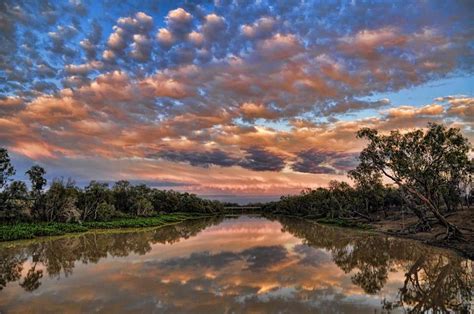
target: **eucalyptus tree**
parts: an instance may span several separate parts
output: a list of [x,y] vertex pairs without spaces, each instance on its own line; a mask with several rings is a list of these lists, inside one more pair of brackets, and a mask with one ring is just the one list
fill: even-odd
[[368,145],[360,154],[360,163],[356,170],[369,176],[380,174],[392,181],[404,192],[408,201],[415,204],[414,208],[423,212],[419,219],[424,219],[427,213],[431,213],[441,225],[446,226],[446,238],[457,237],[462,237],[461,231],[441,214],[442,204],[438,200],[444,200],[446,205],[447,191],[455,191],[460,182],[467,179],[472,169],[468,154],[471,148],[469,141],[461,133],[459,129],[446,127],[442,125],[429,123],[426,132],[420,129],[405,133],[396,130],[387,135],[379,134],[376,129],[364,128],[358,131],[357,136],[368,140]]
[[0,147],[0,190],[1,190],[6,187],[6,186],[11,179],[11,177],[15,175],[15,170],[11,162],[8,152],[6,148]]
[[76,205],[78,197],[79,191],[73,180],[69,179],[65,182],[61,179],[57,179],[52,182],[50,187],[44,195],[44,205],[40,218],[49,222],[56,221],[67,222],[80,220],[80,212]]
[[112,216],[115,208],[113,204],[113,198],[112,193],[109,189],[107,183],[102,183],[95,181],[91,181],[84,189],[79,195],[78,206],[81,211],[81,219],[85,221],[88,220],[105,220]]
[[31,183],[31,188],[33,193],[36,194],[40,194],[47,183],[47,181],[44,177],[46,173],[45,169],[38,165],[34,165],[24,174],[28,175],[28,176]]
[[354,170],[349,171],[348,176],[355,181],[355,188],[357,201],[359,201],[361,210],[363,208],[366,215],[368,215],[381,209],[386,214],[384,206],[384,202],[386,191],[382,181],[382,176],[378,173],[367,174],[364,170],[359,168]]
[[25,173],[29,178],[31,185],[31,196],[33,200],[32,212],[35,214],[42,211],[43,201],[43,190],[47,183],[47,181],[44,177],[46,173],[45,169],[38,165],[34,165],[27,171]]
[[126,213],[131,210],[131,205],[132,186],[129,181],[123,180],[118,181],[113,185],[112,191],[114,202],[115,209],[121,212]]
[[4,201],[2,214],[0,219],[7,220],[14,220],[23,217],[27,216],[31,207],[31,203],[29,198],[27,186],[24,182],[15,180],[10,183],[4,190]]
[[15,174],[15,170],[11,162],[8,152],[6,148],[0,147],[0,216],[6,216],[8,208],[9,198],[9,194],[6,190],[11,179]]

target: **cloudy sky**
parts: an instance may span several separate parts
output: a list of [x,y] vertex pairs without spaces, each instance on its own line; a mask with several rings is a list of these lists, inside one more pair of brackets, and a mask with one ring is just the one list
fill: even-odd
[[430,120],[458,127],[472,140],[474,136],[474,5],[473,1],[347,2],[332,5],[329,1],[183,1],[46,1],[4,1],[0,4],[0,144],[9,149],[21,180],[25,170],[35,162],[47,168],[48,177],[74,177],[80,185],[94,179],[109,181],[126,179],[151,185],[232,199],[247,199],[299,192],[302,188],[323,186],[333,179],[344,180],[346,172],[357,164],[357,156],[364,144],[355,138],[355,131],[366,126],[385,131],[397,128],[406,130],[424,126]]

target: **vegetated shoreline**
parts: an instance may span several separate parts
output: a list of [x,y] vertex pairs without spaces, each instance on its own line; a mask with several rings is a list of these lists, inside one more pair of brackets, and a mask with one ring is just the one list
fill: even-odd
[[447,218],[450,222],[459,226],[463,232],[464,240],[449,240],[445,239],[446,229],[442,226],[438,224],[432,226],[432,230],[424,232],[420,232],[412,233],[404,231],[406,226],[416,224],[417,218],[413,213],[405,213],[406,216],[402,218],[398,217],[385,219],[368,223],[373,227],[375,231],[386,234],[391,236],[410,239],[418,241],[428,245],[449,249],[455,252],[461,256],[474,261],[474,220],[472,216],[472,208],[454,212]]
[[13,223],[0,225],[0,242],[5,242],[21,240],[34,239],[56,236],[61,236],[69,234],[84,233],[89,231],[106,230],[137,229],[162,227],[183,222],[188,220],[205,218],[216,215],[193,213],[171,213],[169,214],[160,214],[159,216],[143,217],[119,218],[107,221],[95,221],[79,223],[69,223],[53,222]]
[[[115,219],[108,221],[97,221],[78,223],[51,223],[43,222],[8,224],[0,225],[0,242],[8,242],[20,240],[28,240],[82,233],[93,231],[106,230],[110,231],[117,230],[155,228],[159,228],[180,223],[188,220],[204,218],[224,214],[171,213],[148,217],[136,217]],[[281,214],[254,213],[266,217],[275,217],[282,216],[303,219],[308,222],[334,226],[335,227],[355,229],[362,232],[371,232],[418,241],[427,245],[448,249],[455,252],[460,256],[474,260],[474,232],[467,233],[465,242],[436,239],[437,232],[404,233],[397,230],[403,230],[403,225],[413,223],[416,219],[415,215],[407,214],[403,219],[391,217],[385,219],[369,222],[362,222],[358,220],[343,218],[316,218],[308,216]],[[469,212],[464,210],[463,212],[456,212],[452,220],[465,219]],[[437,231],[444,230],[440,227]]]
[[460,220],[464,221],[464,225],[463,229],[465,237],[464,241],[442,239],[445,229],[441,226],[433,226],[433,230],[426,232],[422,232],[412,233],[404,232],[406,225],[415,224],[417,220],[416,216],[410,213],[405,213],[403,217],[392,216],[382,219],[371,221],[362,221],[357,219],[341,218],[314,218],[308,216],[281,214],[271,214],[275,217],[280,216],[292,217],[307,220],[305,221],[338,227],[356,229],[360,231],[373,232],[387,235],[395,237],[413,240],[428,245],[450,250],[463,257],[474,261],[474,222],[471,209],[455,212],[449,218],[450,221],[455,222]]

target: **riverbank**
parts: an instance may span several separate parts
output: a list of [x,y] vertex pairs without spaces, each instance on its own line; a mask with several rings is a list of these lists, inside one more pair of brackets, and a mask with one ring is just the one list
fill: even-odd
[[32,239],[45,236],[58,236],[73,233],[87,232],[91,230],[106,229],[144,228],[145,227],[158,227],[181,222],[186,220],[206,217],[209,215],[194,213],[173,213],[171,214],[166,214],[150,217],[143,217],[123,218],[106,221],[95,221],[79,223],[61,223],[53,222],[49,223],[45,222],[25,223],[8,224],[0,225],[0,241],[8,241],[28,239]]
[[474,226],[473,209],[454,212],[447,216],[447,220],[460,228],[464,236],[464,240],[445,240],[446,229],[438,223],[432,223],[432,230],[425,232],[409,232],[409,227],[417,224],[418,218],[414,215],[410,213],[394,212],[387,217],[383,218],[378,217],[370,222],[358,220],[340,219],[331,219],[325,218],[312,220],[318,223],[332,225],[340,227],[374,231],[396,237],[410,239],[418,241],[428,245],[450,249],[457,252],[460,256],[474,260]]
[[460,256],[474,260],[474,228],[473,209],[458,211],[446,216],[448,221],[458,226],[464,234],[464,241],[454,240],[447,240],[443,238],[445,234],[446,230],[443,226],[433,223],[431,231],[427,232],[415,232],[417,233],[408,232],[409,227],[417,224],[417,217],[413,214],[396,211],[391,212],[387,217],[372,217],[374,220],[369,222],[361,219],[327,218],[316,218],[308,216],[292,215],[284,215],[262,214],[268,217],[276,217],[280,216],[297,218],[316,223],[344,228],[348,228],[379,233],[399,238],[404,238],[414,240],[429,245],[449,249],[456,252]]
[[368,223],[375,231],[397,237],[411,239],[419,241],[429,245],[450,249],[455,251],[462,256],[474,260],[474,211],[473,208],[454,212],[446,216],[449,222],[456,225],[463,232],[464,240],[448,240],[444,239],[446,232],[446,228],[436,223],[432,223],[432,229],[428,232],[417,232],[415,233],[407,231],[408,227],[416,225],[417,221],[417,217],[411,214],[396,212],[388,217]]
[[357,220],[339,219],[318,219],[314,221],[318,223],[333,225],[348,228],[346,227],[364,230],[369,230],[385,234],[396,237],[415,240],[425,244],[453,250],[463,257],[474,260],[474,221],[472,209],[454,212],[446,219],[460,228],[464,236],[464,240],[448,240],[444,238],[446,232],[446,228],[434,222],[430,231],[424,232],[408,232],[409,227],[417,224],[418,219],[414,214],[406,213],[396,212],[385,218],[378,218],[370,222]]

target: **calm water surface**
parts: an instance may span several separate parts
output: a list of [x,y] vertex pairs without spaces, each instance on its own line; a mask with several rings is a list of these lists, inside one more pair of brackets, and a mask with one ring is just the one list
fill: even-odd
[[296,219],[281,218],[272,221],[264,218],[244,216],[237,218],[219,218],[196,220],[160,229],[106,233],[90,233],[50,240],[0,244],[0,313],[52,312],[61,313],[101,312],[108,313],[130,312],[147,313],[337,313],[394,313],[454,310],[467,313],[472,306],[473,278],[473,266],[471,262],[446,251],[403,240],[343,229],[322,226]]

